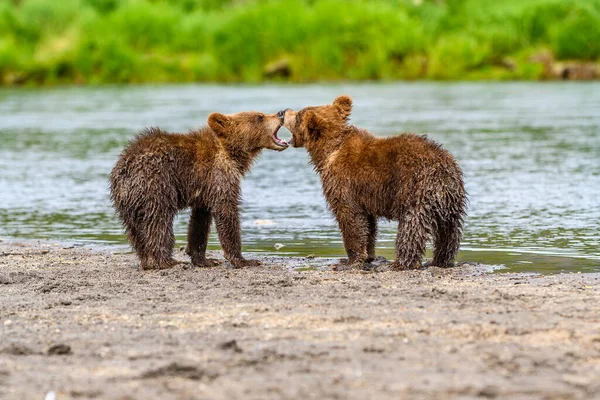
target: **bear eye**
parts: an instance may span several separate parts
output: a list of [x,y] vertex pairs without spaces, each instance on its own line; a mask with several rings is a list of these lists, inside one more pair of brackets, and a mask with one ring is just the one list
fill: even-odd
[[258,115],[257,118],[257,122],[263,122],[264,118],[263,115]]

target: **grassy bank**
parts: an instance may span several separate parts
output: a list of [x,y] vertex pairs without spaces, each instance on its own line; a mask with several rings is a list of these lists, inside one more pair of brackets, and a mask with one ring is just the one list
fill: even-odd
[[314,0],[59,0],[0,0],[0,81],[4,84],[29,84],[211,81],[228,82],[257,82],[272,79],[300,82],[320,80],[453,79],[540,79],[550,77],[553,60],[575,60],[596,63],[600,58],[600,0],[386,0],[372,1]]

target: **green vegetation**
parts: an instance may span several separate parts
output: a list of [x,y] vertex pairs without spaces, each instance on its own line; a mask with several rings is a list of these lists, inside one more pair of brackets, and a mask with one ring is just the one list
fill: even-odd
[[33,85],[67,83],[182,82],[194,81],[257,82],[272,79],[300,82],[322,80],[462,79],[537,79],[548,77],[548,63],[555,59],[597,62],[600,58],[600,0],[285,0],[0,0],[0,83]]

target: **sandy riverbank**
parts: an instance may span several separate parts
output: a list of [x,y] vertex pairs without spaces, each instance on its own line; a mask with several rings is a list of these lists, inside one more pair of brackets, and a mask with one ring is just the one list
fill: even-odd
[[58,398],[164,399],[395,398],[443,399],[462,398],[560,399],[600,399],[600,274],[565,274],[546,276],[487,273],[485,267],[469,265],[449,270],[431,269],[416,271],[368,273],[330,271],[327,260],[266,258],[262,267],[240,270],[218,267],[204,270],[182,266],[166,271],[139,272],[134,255],[65,247],[49,242],[1,243],[0,253],[0,397],[10,399],[41,399],[52,390]]

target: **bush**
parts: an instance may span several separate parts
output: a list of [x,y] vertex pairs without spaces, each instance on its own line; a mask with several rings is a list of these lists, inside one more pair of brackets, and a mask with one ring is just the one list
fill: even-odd
[[485,65],[490,57],[490,46],[478,42],[473,38],[462,34],[445,37],[439,40],[430,53],[429,77],[436,79],[459,79],[464,76],[469,72]]
[[551,49],[558,58],[597,60],[600,56],[600,0],[421,0],[288,0],[20,0],[0,0],[0,82],[47,84],[77,82],[101,83],[120,82],[172,82],[193,81],[258,82],[266,80],[265,67],[273,63],[285,64],[289,72],[284,79],[301,82],[318,80],[441,79],[529,79],[541,76],[538,67],[528,61],[529,55],[541,49]]
[[595,10],[591,8],[579,8],[572,11],[564,22],[557,26],[553,46],[555,52],[558,58],[565,59],[574,59],[595,60],[600,58],[600,12]]

